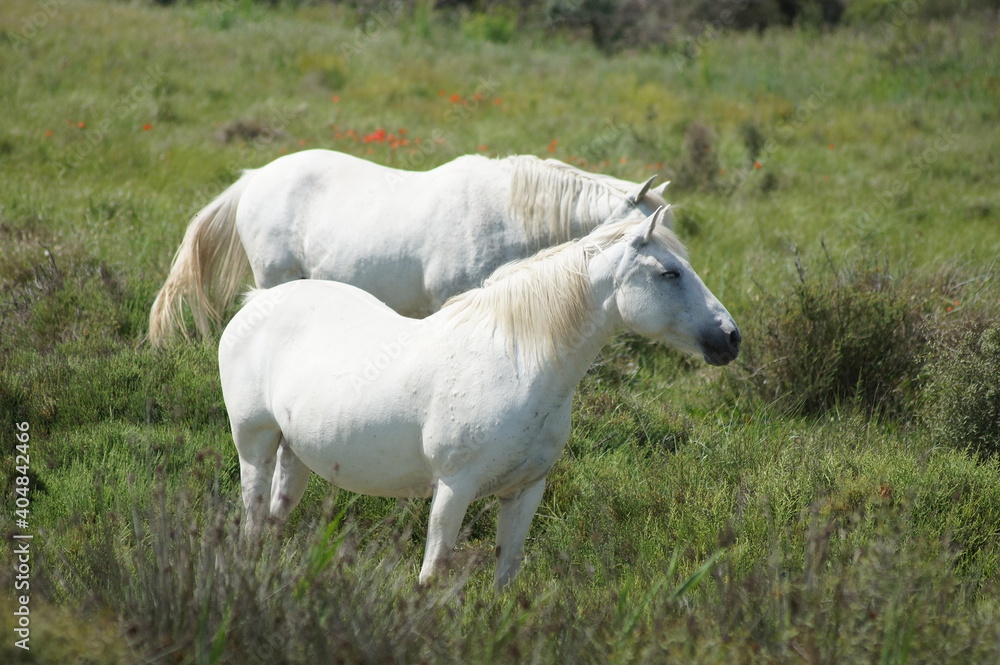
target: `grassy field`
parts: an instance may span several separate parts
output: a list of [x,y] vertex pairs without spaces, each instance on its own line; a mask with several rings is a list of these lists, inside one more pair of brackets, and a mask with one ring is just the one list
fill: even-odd
[[[899,11],[837,29],[688,35],[671,47],[606,54],[560,30],[505,31],[502,15],[383,9],[360,14],[338,6],[273,7],[242,1],[171,6],[84,0],[5,0],[0,8],[0,300],[0,530],[0,660],[6,663],[622,662],[735,663],[984,663],[1000,661],[1000,304],[996,260],[1000,252],[1000,26],[996,14],[932,21]],[[214,340],[153,349],[144,343],[148,310],[191,215],[247,169],[299,149],[332,148],[403,168],[425,169],[463,154],[535,153],[636,181],[661,173],[694,267],[742,326],[745,353],[735,366],[714,369],[624,335],[609,346],[578,390],[571,441],[554,471],[528,540],[526,567],[509,593],[494,598],[491,585],[495,503],[473,504],[451,578],[431,588],[416,587],[427,505],[339,494],[315,478],[282,535],[249,552],[238,540],[238,466],[219,389]],[[24,594],[29,597],[30,652],[15,646]],[[18,423],[28,423],[30,462],[18,461]],[[31,534],[29,573],[17,566],[24,534]],[[26,527],[14,510],[29,499]]]

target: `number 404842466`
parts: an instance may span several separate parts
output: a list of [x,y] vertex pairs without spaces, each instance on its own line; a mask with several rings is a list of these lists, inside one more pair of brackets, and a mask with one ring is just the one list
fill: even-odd
[[15,435],[16,441],[15,474],[16,508],[15,513],[20,523],[27,521],[28,509],[30,502],[28,495],[29,478],[28,474],[30,462],[29,449],[29,422],[16,423],[17,431]]

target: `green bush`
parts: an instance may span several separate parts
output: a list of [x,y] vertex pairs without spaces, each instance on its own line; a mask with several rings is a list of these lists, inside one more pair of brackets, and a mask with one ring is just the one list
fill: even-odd
[[906,415],[913,406],[918,392],[923,353],[928,346],[924,312],[906,281],[895,278],[884,268],[865,264],[844,272],[830,266],[813,276],[798,263],[800,280],[789,292],[769,297],[767,304],[757,309],[747,328],[745,354],[749,371],[746,381],[755,396],[790,407],[792,412],[815,415],[851,401],[868,413],[895,416]]
[[972,450],[984,455],[1000,453],[1000,322],[995,321],[990,325],[967,331],[954,345],[940,343],[929,366],[930,380],[927,387],[927,407],[925,414],[927,425],[948,445]]
[[467,38],[477,41],[487,41],[495,43],[505,43],[510,41],[517,32],[517,14],[509,8],[502,7],[487,13],[473,13],[467,16],[462,20],[461,27],[462,32]]

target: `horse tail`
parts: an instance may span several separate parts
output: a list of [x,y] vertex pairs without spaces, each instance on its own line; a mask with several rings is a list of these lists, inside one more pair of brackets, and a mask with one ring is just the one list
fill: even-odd
[[174,257],[168,277],[158,293],[150,311],[149,338],[153,346],[160,345],[178,329],[188,339],[183,318],[183,305],[187,302],[199,335],[206,338],[211,332],[210,323],[220,324],[224,307],[234,300],[249,266],[248,260],[237,231],[235,220],[238,205],[253,172],[245,171],[243,176],[194,216]]

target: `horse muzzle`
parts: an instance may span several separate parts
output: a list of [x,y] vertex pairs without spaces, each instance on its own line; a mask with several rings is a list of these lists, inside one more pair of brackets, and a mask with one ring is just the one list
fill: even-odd
[[705,362],[711,365],[720,366],[728,364],[738,356],[741,342],[741,334],[734,324],[731,331],[721,330],[716,330],[710,335],[706,335],[702,344],[702,351]]

